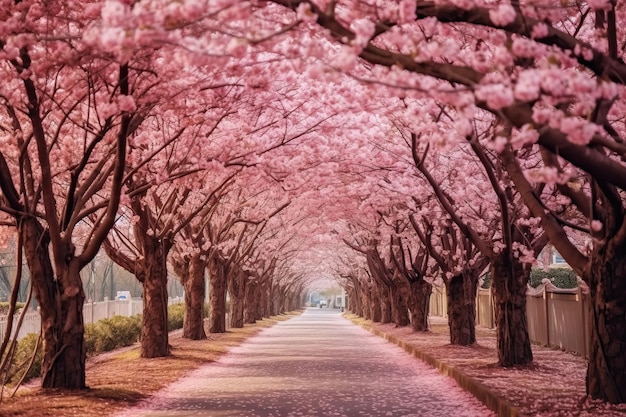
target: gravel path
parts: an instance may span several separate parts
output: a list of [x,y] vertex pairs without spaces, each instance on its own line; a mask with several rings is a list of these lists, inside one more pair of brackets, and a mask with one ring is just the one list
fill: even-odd
[[359,416],[467,416],[485,417],[494,415],[469,394],[459,388],[453,380],[442,375],[396,346],[345,320],[336,310],[310,308],[300,315],[264,330],[214,363],[203,366],[160,392],[147,401],[118,415],[119,417],[152,416],[264,416]]

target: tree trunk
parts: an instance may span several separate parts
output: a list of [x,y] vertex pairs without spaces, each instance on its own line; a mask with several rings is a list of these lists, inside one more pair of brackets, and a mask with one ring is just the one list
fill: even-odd
[[227,288],[226,275],[220,261],[214,260],[211,262],[214,264],[211,270],[209,278],[210,293],[209,333],[226,333],[226,294]]
[[247,283],[245,290],[245,304],[244,319],[245,323],[250,324],[256,323],[259,300],[258,287],[258,283],[256,280],[252,280]]
[[205,274],[206,264],[202,260],[200,254],[194,254],[189,261],[188,266],[188,273],[184,283],[185,295],[184,293],[185,307],[183,330],[183,338],[194,340],[199,340],[206,339],[206,334],[204,330],[204,313],[205,291]]
[[164,357],[169,355],[167,308],[168,304],[167,283],[167,267],[166,262],[168,247],[162,240],[145,238],[144,247],[143,271],[145,275],[143,281],[143,310],[141,340],[141,357],[148,358]]
[[622,244],[616,245],[613,240],[604,245],[599,244],[595,245],[591,258],[591,263],[584,273],[586,281],[590,288],[590,350],[586,382],[586,387],[588,395],[595,399],[599,399],[612,403],[626,403],[626,327],[624,323],[626,306],[626,245]]
[[266,292],[265,290],[266,284],[260,284],[260,283],[255,286],[255,291],[256,295],[255,296],[256,308],[254,313],[255,317],[255,320],[262,320],[264,315],[264,309],[267,304],[266,299]]
[[[362,304],[363,305],[364,313],[362,316],[368,320],[374,321],[373,318],[375,317],[376,307],[378,306],[373,305],[375,301],[373,293],[370,287],[365,287],[360,295]],[[377,320],[380,321],[379,315]]]
[[278,310],[277,295],[278,290],[277,285],[273,284],[269,289],[268,295],[269,297],[269,315],[268,317],[274,316],[278,314]]
[[[59,280],[54,279],[54,273],[48,249],[49,241],[47,233],[38,221],[32,218],[23,218],[22,223],[23,247],[29,270],[34,293],[40,307],[43,343],[42,388],[86,389],[85,372],[84,326],[82,312],[85,296],[80,278],[78,266],[75,262],[70,262],[63,278]],[[64,288],[61,286],[61,282],[69,283]]]
[[83,305],[85,298],[78,263],[74,260],[69,263],[66,270],[62,272],[65,276],[60,281],[64,283],[64,288],[60,288],[61,292],[59,311],[60,316],[55,329],[58,336],[56,354],[51,367],[43,370],[42,388],[67,388],[82,389],[86,388],[85,377],[85,367],[86,353],[84,343]]
[[429,330],[428,325],[428,318],[430,303],[430,296],[432,292],[432,284],[422,279],[419,280],[411,281],[409,289],[409,308],[411,315],[411,326],[414,331],[425,332]]
[[526,310],[526,290],[530,272],[530,268],[526,267],[514,258],[511,262],[504,250],[493,262],[491,268],[492,281],[491,286],[495,309],[495,320],[497,332],[497,346],[499,365],[506,367],[517,365],[524,365],[532,362],[533,358],[528,330]]
[[264,285],[263,292],[263,294],[265,301],[263,304],[263,317],[267,318],[271,317],[271,313],[273,300],[272,297],[272,289],[273,283],[270,281]]
[[390,290],[391,302],[393,316],[393,320],[397,327],[404,327],[410,324],[409,312],[407,304],[407,289],[403,286],[397,286]]
[[476,313],[475,304],[477,288],[477,280],[473,277],[465,277],[461,274],[452,277],[446,286],[448,310],[447,309],[450,334],[451,344],[466,346],[476,343],[475,326],[475,315]]
[[369,301],[368,299],[370,311],[369,314],[369,319],[375,322],[381,322],[382,318],[382,309],[381,302],[377,286],[371,282],[369,285],[370,292]]
[[243,328],[244,324],[244,314],[246,283],[247,277],[243,271],[237,271],[233,273],[228,281],[230,298],[230,315],[229,317],[231,328]]
[[379,298],[379,302],[381,310],[381,315],[380,322],[383,324],[390,323],[393,321],[391,296],[389,287],[386,285],[377,285],[378,289]]

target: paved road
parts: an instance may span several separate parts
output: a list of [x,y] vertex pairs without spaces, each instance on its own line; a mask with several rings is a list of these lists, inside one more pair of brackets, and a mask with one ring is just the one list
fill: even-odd
[[229,417],[258,416],[263,417],[294,416],[344,416],[351,417],[380,416],[468,416],[484,417],[494,415],[469,394],[459,388],[453,380],[442,375],[396,346],[372,334],[344,319],[339,312],[327,309],[308,309],[303,314],[265,329],[214,363],[203,366],[164,390],[152,399],[126,411],[120,416],[206,416]]

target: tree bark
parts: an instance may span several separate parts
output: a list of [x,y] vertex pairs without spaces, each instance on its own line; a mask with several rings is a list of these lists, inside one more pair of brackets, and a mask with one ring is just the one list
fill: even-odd
[[466,346],[476,343],[475,324],[475,315],[476,313],[475,304],[477,288],[477,280],[473,276],[464,278],[463,274],[459,274],[452,277],[449,281],[446,286],[448,309],[447,309],[451,344]]
[[184,293],[185,304],[185,308],[183,330],[183,338],[194,340],[201,340],[207,337],[204,328],[205,279],[205,274],[206,264],[202,259],[200,254],[193,254],[188,262],[188,273],[184,283],[185,295]]
[[256,323],[257,317],[257,312],[259,308],[260,295],[258,289],[259,285],[256,280],[252,280],[247,283],[245,290],[245,304],[244,319],[245,323],[250,324]]
[[374,284],[378,287],[379,301],[378,299],[381,310],[381,314],[380,321],[382,324],[391,323],[393,320],[392,310],[391,291],[387,285]]
[[228,280],[230,299],[230,311],[229,320],[232,328],[243,328],[244,324],[244,317],[245,297],[247,277],[243,271],[234,271],[231,275]]
[[212,265],[210,269],[209,281],[210,289],[210,293],[209,297],[210,301],[209,328],[210,333],[226,333],[226,293],[227,289],[226,272],[220,260],[214,259],[210,261]]
[[166,260],[169,249],[167,244],[161,240],[144,237],[143,282],[143,310],[141,340],[141,357],[148,358],[164,357],[169,355],[167,308],[168,304],[167,283],[167,269]]
[[432,292],[432,284],[422,279],[419,280],[411,281],[409,289],[409,303],[408,307],[411,314],[411,326],[414,331],[425,332],[429,330],[428,323],[428,318],[430,303],[430,296]]
[[272,290],[273,282],[270,281],[265,284],[263,289],[264,303],[262,303],[263,311],[263,317],[267,318],[271,317],[272,303],[273,303],[272,294]]
[[612,403],[626,403],[626,327],[624,323],[626,300],[626,244],[615,245],[613,240],[607,243],[594,245],[590,266],[584,271],[585,279],[590,289],[590,350],[586,381],[586,387],[588,395],[595,399],[599,399]]
[[[49,254],[49,239],[47,233],[39,222],[33,218],[23,218],[21,229],[25,254],[35,295],[40,307],[43,343],[42,388],[86,389],[85,370],[84,326],[82,312],[85,297],[77,263],[73,260],[68,263],[65,271],[60,272],[66,275],[60,279],[55,279],[51,260]],[[61,283],[66,283],[65,288]]]
[[377,286],[373,282],[369,282],[369,295],[368,299],[369,307],[369,316],[368,318],[374,322],[381,322],[382,318],[382,311],[380,298]]
[[397,327],[404,327],[409,325],[410,323],[409,313],[407,299],[408,292],[405,286],[397,285],[390,290],[391,301],[393,316],[393,321]]
[[533,358],[530,339],[528,332],[526,309],[526,290],[530,272],[530,268],[525,266],[515,259],[509,260],[505,250],[492,262],[491,269],[492,282],[491,286],[495,308],[495,317],[497,333],[497,346],[499,365],[506,367],[517,365],[525,365],[532,362]]

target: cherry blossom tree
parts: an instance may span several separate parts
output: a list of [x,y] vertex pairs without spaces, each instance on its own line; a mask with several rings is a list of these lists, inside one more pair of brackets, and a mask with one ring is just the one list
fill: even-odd
[[397,220],[394,229],[394,234],[390,236],[390,253],[395,269],[395,273],[405,280],[408,287],[408,308],[411,314],[411,327],[416,331],[428,331],[428,319],[430,304],[430,298],[433,286],[431,274],[433,267],[427,248],[422,244],[410,243],[411,239],[406,234],[408,218],[403,221]]
[[[0,40],[2,51],[2,116],[3,148],[0,157],[0,182],[5,210],[13,216],[23,243],[35,293],[41,308],[44,345],[43,388],[85,388],[85,381],[82,307],[85,297],[79,273],[92,260],[113,224],[120,198],[128,137],[139,123],[132,88],[136,74],[126,62],[117,63],[105,54],[89,52],[89,46],[80,40],[82,21],[90,20],[91,12],[85,5],[56,3],[43,5],[16,2],[2,11],[5,24]],[[93,227],[85,227],[85,219],[91,215],[97,219]],[[58,20],[59,13],[72,18]]]
[[[622,273],[613,266],[623,263],[619,254],[624,253],[623,224],[623,199],[619,196],[625,185],[624,166],[620,159],[624,152],[620,130],[615,121],[620,108],[626,67],[621,58],[619,22],[623,15],[623,9],[608,1],[581,3],[574,7],[543,7],[535,2],[491,5],[483,2],[458,2],[422,3],[403,1],[400,6],[352,1],[334,2],[322,5],[309,1],[274,1],[297,11],[292,22],[299,22],[310,30],[311,21],[327,29],[331,38],[341,45],[343,53],[336,66],[348,71],[354,68],[358,57],[375,65],[368,80],[387,80],[406,97],[407,91],[425,93],[443,103],[454,105],[460,113],[471,117],[476,108],[482,108],[506,120],[514,129],[515,136],[500,135],[498,147],[515,142],[514,148],[534,143],[589,174],[602,191],[591,194],[593,213],[603,213],[606,206],[618,209],[608,217],[595,214],[589,219],[602,234],[588,256],[572,246],[562,228],[534,205],[533,215],[542,218],[542,226],[552,242],[575,269],[582,272],[591,289],[594,325],[587,389],[590,396],[614,402],[624,402],[626,395],[619,387],[623,387],[624,364],[617,359],[624,356],[625,333],[613,318],[619,316],[611,306],[624,305],[625,299],[615,300],[615,294],[624,294]],[[516,171],[512,159],[507,157],[507,170],[519,189],[523,171]],[[530,191],[528,187],[520,191],[529,206],[533,206]],[[471,125],[468,119],[461,119],[458,124],[468,132]],[[450,84],[443,88],[429,77],[445,80]],[[469,48],[466,43],[469,37],[474,39]],[[414,73],[428,77],[413,77]]]

